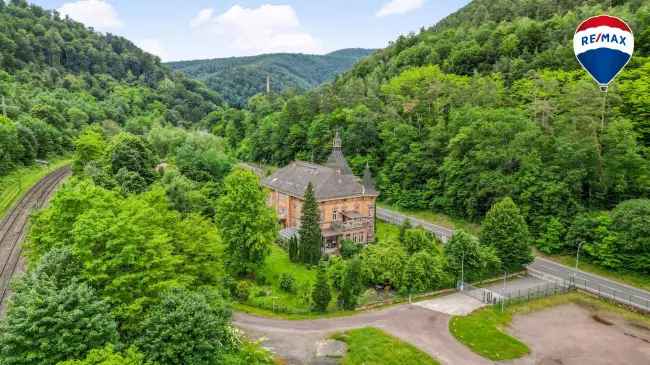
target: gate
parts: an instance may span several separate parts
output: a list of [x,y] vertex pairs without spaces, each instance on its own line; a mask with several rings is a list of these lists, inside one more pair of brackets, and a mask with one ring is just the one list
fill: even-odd
[[501,301],[503,296],[494,291],[484,288],[475,286],[471,284],[465,282],[459,281],[457,284],[458,291],[464,294],[480,301],[483,303],[493,305]]

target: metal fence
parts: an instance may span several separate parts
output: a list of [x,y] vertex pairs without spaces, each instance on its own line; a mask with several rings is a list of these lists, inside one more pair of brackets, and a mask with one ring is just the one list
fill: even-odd
[[625,293],[606,285],[600,283],[596,283],[584,278],[578,278],[572,277],[570,281],[572,286],[576,288],[596,295],[600,298],[602,298],[623,304],[645,312],[650,312],[650,298],[641,297],[630,293]]
[[497,299],[493,304],[502,306],[503,307],[511,304],[525,302],[532,300],[565,293],[576,289],[569,281],[548,281],[548,282],[535,286],[522,289],[513,290],[501,293]]
[[469,296],[474,298],[486,304],[495,304],[501,299],[501,295],[498,293],[489,289],[475,286],[471,284],[465,282],[459,281],[457,284],[457,289],[462,293]]
[[[643,297],[631,293],[632,290],[625,292],[602,283],[583,277],[570,276],[563,282],[567,282],[572,287],[592,294],[604,299],[610,300],[630,307],[639,310],[646,312],[650,312],[650,297]],[[563,281],[556,276],[540,271],[529,266],[527,270],[530,275],[536,277],[548,280]]]

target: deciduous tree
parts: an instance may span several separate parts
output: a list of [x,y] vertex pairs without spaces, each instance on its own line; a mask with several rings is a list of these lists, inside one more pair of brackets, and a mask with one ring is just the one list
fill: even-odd
[[241,169],[233,171],[225,180],[223,194],[217,201],[216,214],[215,220],[225,244],[227,253],[226,264],[231,272],[237,274],[253,273],[261,266],[270,252],[270,245],[274,243],[277,238],[277,219],[273,211],[266,204],[266,192],[260,187],[258,178],[254,173]]
[[519,270],[525,265],[533,261],[532,251],[530,245],[530,238],[527,225],[518,208],[511,198],[507,197],[491,207],[483,222],[480,237],[480,243],[486,246],[495,248],[498,255],[504,268],[511,272]]

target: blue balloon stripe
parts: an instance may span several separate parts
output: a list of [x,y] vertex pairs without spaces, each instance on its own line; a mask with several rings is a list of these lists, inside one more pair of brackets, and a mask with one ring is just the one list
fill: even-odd
[[590,50],[580,54],[577,56],[583,66],[600,85],[608,85],[618,73],[627,63],[631,56],[621,51],[608,48],[600,48],[598,49]]

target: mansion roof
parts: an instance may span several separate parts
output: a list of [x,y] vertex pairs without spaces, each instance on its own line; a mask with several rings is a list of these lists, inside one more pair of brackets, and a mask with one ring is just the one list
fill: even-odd
[[299,198],[303,198],[308,184],[311,182],[317,200],[327,200],[337,198],[364,196],[378,196],[379,194],[375,188],[367,165],[363,180],[353,174],[342,153],[340,139],[337,132],[332,152],[325,166],[302,161],[295,161],[277,171],[262,181],[263,185],[271,189]]

